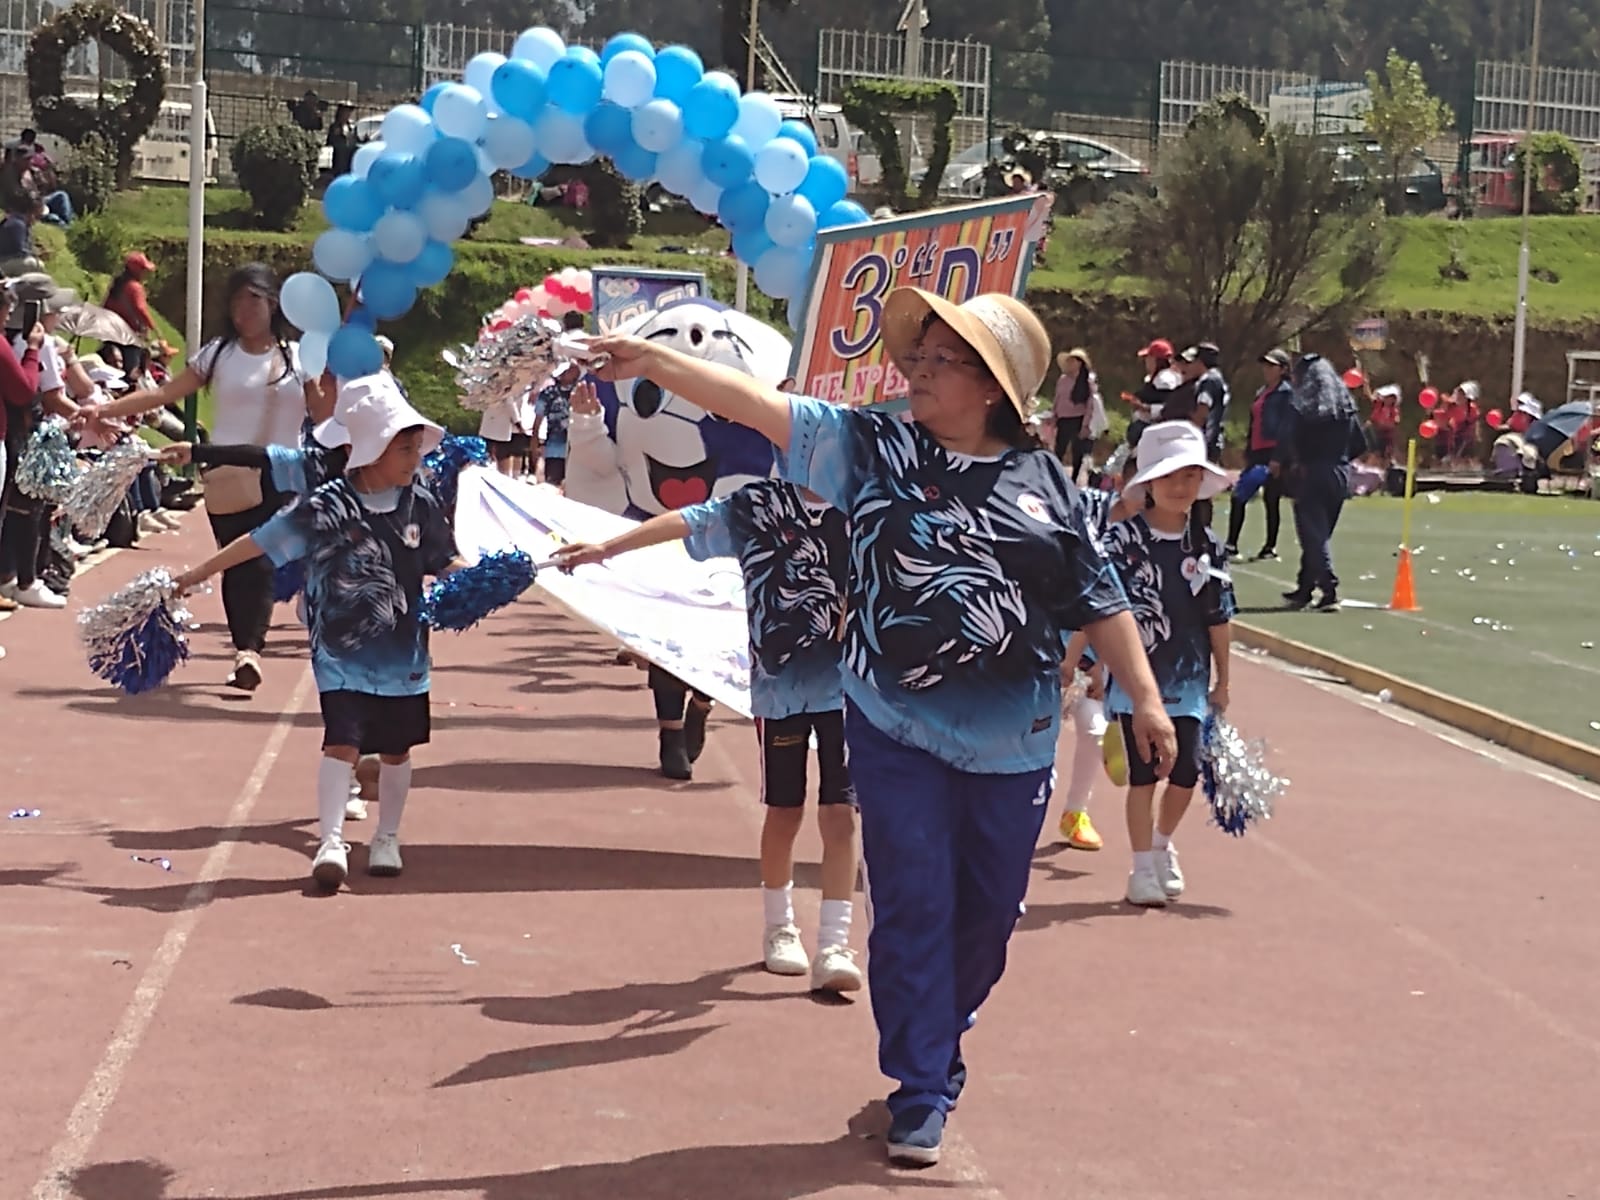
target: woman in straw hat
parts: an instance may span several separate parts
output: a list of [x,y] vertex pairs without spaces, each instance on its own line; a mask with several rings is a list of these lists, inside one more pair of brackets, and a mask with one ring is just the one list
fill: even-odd
[[899,289],[882,311],[884,346],[909,383],[910,420],[787,394],[744,374],[623,335],[596,339],[605,378],[645,376],[717,415],[762,431],[777,445],[783,477],[820,494],[851,518],[851,578],[845,648],[846,740],[859,800],[870,905],[869,979],[880,1038],[879,1067],[900,1085],[890,1098],[889,1158],[902,1166],[937,1162],[945,1120],[967,1079],[959,1041],[1000,975],[1029,877],[1031,858],[1047,809],[1060,714],[1060,669],[1067,629],[1084,629],[1100,657],[1134,695],[1136,740],[1167,762],[1177,747],[1120,586],[1085,520],[1082,501],[1051,454],[1028,447],[1022,413],[1042,382],[1049,360],[1048,338],[1034,313],[1012,296],[983,294],[961,305],[917,289]]

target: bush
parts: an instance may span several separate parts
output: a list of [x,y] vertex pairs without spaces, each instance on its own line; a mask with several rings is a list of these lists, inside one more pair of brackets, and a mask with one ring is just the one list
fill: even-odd
[[309,196],[316,173],[318,146],[315,140],[297,127],[284,124],[251,126],[237,137],[231,150],[231,162],[240,184],[250,197],[254,215],[267,230],[288,230]]
[[1530,211],[1535,214],[1569,215],[1578,212],[1581,204],[1582,166],[1575,144],[1566,136],[1557,132],[1539,132],[1521,142],[1515,157],[1515,193],[1519,210],[1526,161],[1532,160],[1536,168],[1530,198]]
[[108,141],[98,133],[90,133],[70,153],[70,158],[60,174],[61,183],[71,198],[75,211],[80,214],[91,214],[103,210],[115,193],[117,184],[117,153]]
[[627,248],[644,227],[640,188],[620,174],[608,160],[598,158],[581,169],[580,174],[589,190],[589,204],[593,229],[592,244],[597,247],[612,248]]
[[68,246],[74,256],[85,270],[97,273],[115,275],[121,270],[123,257],[129,246],[128,234],[122,225],[113,219],[103,215],[90,215],[77,219],[67,229]]

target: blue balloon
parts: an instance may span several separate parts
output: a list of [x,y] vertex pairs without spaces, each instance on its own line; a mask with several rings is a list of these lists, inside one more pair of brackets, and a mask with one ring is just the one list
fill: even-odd
[[345,316],[345,326],[359,326],[371,332],[375,332],[377,327],[377,319],[364,305],[357,305]]
[[778,246],[801,247],[814,237],[816,230],[816,212],[810,201],[797,194],[781,195],[773,200],[765,217],[764,226],[766,233]]
[[670,100],[682,106],[690,92],[701,80],[703,73],[703,65],[699,56],[689,47],[674,44],[663,49],[655,55],[656,78],[655,95]]
[[650,40],[636,33],[620,33],[609,39],[605,44],[600,54],[600,61],[603,67],[617,54],[625,50],[635,50],[649,57],[654,57],[654,47]]
[[754,155],[741,139],[733,136],[727,136],[707,142],[701,158],[702,171],[705,177],[718,187],[724,189],[738,187],[750,178],[754,163]]
[[[761,229],[771,200],[767,191],[752,180],[725,190],[720,200],[717,215],[722,225],[736,232],[746,229]],[[755,261],[753,257],[746,261]]]
[[339,378],[352,379],[376,373],[383,367],[383,352],[376,340],[373,330],[358,323],[346,323],[330,338],[327,355],[327,366]]
[[776,245],[760,226],[756,226],[734,231],[731,241],[732,249],[738,260],[752,266],[769,250]]
[[507,115],[531,122],[546,101],[547,74],[536,65],[523,59],[509,59],[495,70],[491,86],[494,100]]
[[797,189],[798,194],[808,199],[819,214],[845,198],[849,190],[849,178],[845,168],[829,156],[812,156],[805,177]]
[[634,143],[632,131],[632,115],[628,110],[610,102],[601,102],[584,120],[583,131],[588,143],[601,153],[614,157],[626,147]]
[[422,93],[417,102],[420,107],[430,114],[433,112],[434,102],[446,86],[446,81],[440,81],[432,85]]
[[375,256],[368,235],[340,228],[332,228],[319,235],[313,245],[313,261],[318,271],[328,279],[346,281],[358,278]]
[[449,275],[454,263],[454,254],[449,245],[430,239],[424,246],[421,252],[409,265],[412,282],[418,288],[430,287],[439,284]]
[[330,182],[323,196],[324,213],[333,227],[357,233],[368,233],[383,214],[385,205],[369,179],[359,179],[351,175],[343,175]]
[[669,151],[683,140],[684,128],[681,114],[676,105],[666,99],[654,98],[632,112],[632,132],[634,140],[645,148],[658,153]]
[[726,74],[719,72],[709,72],[690,91],[682,104],[684,127],[689,135],[707,140],[723,137],[731,131],[740,114],[738,85]]
[[359,287],[363,303],[380,320],[391,320],[404,315],[415,302],[417,288],[412,281],[411,265],[399,265],[380,259],[373,262],[362,276]]
[[631,181],[637,183],[645,182],[653,176],[656,166],[657,154],[630,142],[626,147],[613,155],[614,164],[619,173]]
[[764,293],[777,299],[788,299],[796,294],[803,288],[810,263],[809,257],[798,249],[778,246],[766,251],[753,267],[756,284]]
[[536,180],[549,170],[551,165],[550,161],[536,152],[526,163],[511,169],[509,173],[514,177],[526,180]]
[[548,74],[546,94],[550,103],[567,112],[581,117],[593,110],[601,101],[603,77],[597,58],[592,52],[580,53],[582,47],[569,48],[567,55],[552,66]]
[[818,146],[814,132],[808,123],[794,119],[787,119],[780,125],[777,137],[791,139],[800,143],[805,149],[808,156],[817,155]]
[[457,138],[445,137],[435,142],[426,155],[426,168],[429,181],[436,190],[444,192],[460,191],[473,181],[479,170],[477,150],[470,142]]
[[817,222],[818,229],[825,230],[840,226],[864,223],[870,221],[870,214],[860,205],[850,200],[841,200],[819,214]]
[[368,175],[367,182],[381,200],[392,207],[405,208],[413,207],[427,190],[427,174],[424,161],[415,155],[386,153],[373,163]]

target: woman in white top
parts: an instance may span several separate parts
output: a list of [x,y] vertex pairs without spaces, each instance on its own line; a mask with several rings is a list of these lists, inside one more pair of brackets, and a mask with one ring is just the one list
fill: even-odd
[[[268,266],[254,262],[236,270],[227,280],[221,333],[192,355],[184,372],[158,390],[142,392],[101,408],[101,416],[123,415],[164,406],[184,398],[209,385],[216,401],[211,436],[220,445],[280,446],[297,450],[306,420],[320,421],[331,415],[331,396],[325,399],[320,384],[300,367],[297,343],[289,339],[292,330],[278,306],[278,281]],[[273,606],[272,566],[260,559],[223,573],[222,598],[236,652],[235,664],[227,685],[252,692],[261,682],[261,658]],[[206,508],[219,548],[256,529],[277,512],[288,499],[274,489],[267,474],[253,467],[215,467],[206,473]]]

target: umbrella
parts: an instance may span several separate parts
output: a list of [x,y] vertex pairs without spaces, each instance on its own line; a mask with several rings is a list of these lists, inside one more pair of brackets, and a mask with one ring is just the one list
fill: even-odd
[[75,338],[86,338],[101,342],[123,345],[139,344],[140,338],[122,317],[100,306],[86,303],[64,310],[60,327],[61,331]]
[[1576,437],[1582,426],[1592,418],[1592,406],[1590,402],[1582,401],[1565,404],[1552,410],[1541,418],[1531,424],[1524,435],[1525,442],[1535,447],[1543,457],[1556,451],[1567,441]]

